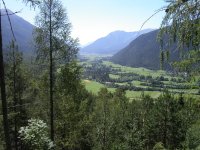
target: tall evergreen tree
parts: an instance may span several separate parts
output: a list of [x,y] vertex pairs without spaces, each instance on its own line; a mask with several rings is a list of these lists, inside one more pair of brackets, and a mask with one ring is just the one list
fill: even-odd
[[112,132],[111,130],[112,134],[111,133],[112,140],[112,147],[115,149],[120,149],[122,150],[129,149],[128,144],[128,139],[127,137],[129,133],[127,126],[129,122],[129,118],[128,109],[129,103],[128,99],[125,95],[125,91],[121,89],[117,89],[113,95],[113,106],[111,107],[114,107],[113,119]]
[[73,60],[76,56],[77,52],[76,41],[70,37],[70,31],[71,25],[68,20],[67,15],[64,8],[59,0],[43,0],[40,6],[40,10],[39,14],[36,18],[36,23],[38,28],[35,31],[35,37],[37,52],[37,60],[41,60],[49,66],[49,93],[50,113],[50,117],[51,135],[51,139],[54,140],[54,98],[56,74],[57,69],[61,64],[68,63]]
[[[6,149],[10,149],[9,150],[11,149],[11,146],[9,132],[8,116],[7,111],[8,111],[7,108],[6,91],[5,86],[6,86],[5,83],[4,64],[3,51],[2,34],[2,30],[1,13],[1,9],[0,12],[0,82],[1,92],[2,104],[3,120],[4,131],[5,135]],[[27,3],[31,3],[32,6],[34,6],[38,4],[39,4],[40,1],[38,0],[22,0]],[[6,3],[3,0],[4,4]]]
[[102,88],[99,92],[98,94],[98,98],[96,101],[94,120],[95,121],[94,134],[94,149],[100,150],[104,150],[111,149],[112,144],[111,137],[111,130],[113,122],[112,118],[113,112],[113,108],[111,107],[113,103],[112,99],[112,95],[106,88]]
[[76,62],[71,62],[71,63],[63,65],[60,67],[57,78],[56,86],[57,92],[55,93],[57,99],[55,103],[55,111],[56,115],[55,122],[55,135],[56,139],[55,141],[58,149],[59,148],[72,150],[79,149],[86,149],[91,150],[91,139],[90,132],[92,129],[92,122],[91,117],[92,111],[90,110],[94,106],[91,106],[93,99],[81,83],[80,77],[81,77],[80,71],[81,67],[77,66]]
[[9,131],[8,116],[7,103],[6,94],[5,81],[4,64],[3,53],[2,36],[2,30],[1,13],[1,9],[0,12],[0,79],[1,95],[2,105],[3,121],[4,131],[5,135],[6,149],[9,150],[11,149],[11,145],[10,140]]
[[27,80],[25,76],[26,75],[26,71],[23,66],[23,59],[22,52],[19,52],[18,47],[13,40],[8,47],[9,49],[5,58],[6,74],[6,83],[7,93],[7,97],[9,104],[10,110],[9,108],[9,112],[10,118],[9,116],[10,123],[9,121],[10,126],[10,130],[13,134],[13,142],[15,146],[15,149],[18,149],[19,145],[18,136],[18,131],[21,126],[25,124],[27,116],[24,105],[24,99],[23,101],[25,91],[27,86]]

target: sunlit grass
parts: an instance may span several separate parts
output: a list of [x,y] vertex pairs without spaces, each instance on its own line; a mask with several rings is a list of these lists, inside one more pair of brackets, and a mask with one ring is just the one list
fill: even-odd
[[109,77],[112,79],[117,79],[121,77],[119,75],[109,74]]
[[160,76],[171,77],[167,75],[165,71],[159,70],[150,70],[145,68],[139,67],[141,68],[135,68],[126,66],[118,65],[120,64],[115,64],[111,62],[107,61],[104,61],[103,64],[107,66],[111,66],[113,68],[117,69],[121,69],[122,72],[131,73],[135,73],[140,75],[149,76],[149,75],[153,77],[156,77]]
[[[94,94],[98,94],[98,92],[99,92],[101,88],[106,87],[106,86],[102,84],[95,81],[85,80],[83,80],[83,83],[88,91],[93,93]],[[140,98],[142,93],[141,91],[131,91],[127,90],[126,92],[126,96],[129,98]],[[160,92],[154,91],[146,91],[143,93],[149,95],[153,98],[157,98],[160,94]],[[116,88],[109,88],[107,89],[111,92],[115,92]]]

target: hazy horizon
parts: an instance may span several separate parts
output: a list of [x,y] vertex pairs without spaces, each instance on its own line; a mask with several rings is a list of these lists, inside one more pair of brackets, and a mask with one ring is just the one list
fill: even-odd
[[[68,13],[69,20],[72,24],[72,36],[75,38],[79,38],[81,45],[85,45],[92,42],[101,37],[105,36],[111,32],[115,31],[120,30],[128,32],[138,31],[145,20],[149,17],[157,10],[162,7],[166,4],[164,1],[160,1],[154,0],[147,4],[146,0],[135,1],[131,0],[103,0],[99,1],[95,0],[85,0],[87,1],[79,0],[69,0],[67,1],[61,0]],[[24,4],[20,1],[6,1],[7,8],[13,11],[17,11],[21,10],[22,13],[16,14],[26,20],[32,24],[34,24],[34,19],[36,15],[38,10],[29,7]],[[144,29],[150,28],[154,29],[159,28],[161,22],[165,12],[161,12],[154,16],[151,20],[147,22],[143,28]]]

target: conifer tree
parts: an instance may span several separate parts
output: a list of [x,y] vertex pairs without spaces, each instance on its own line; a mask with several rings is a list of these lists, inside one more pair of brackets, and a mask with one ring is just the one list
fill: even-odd
[[6,94],[5,81],[4,64],[3,52],[2,35],[2,30],[1,13],[1,9],[0,12],[0,79],[1,95],[2,105],[3,121],[4,131],[5,135],[6,149],[9,150],[11,149],[11,145],[10,140],[9,131],[8,116],[7,103]]
[[7,98],[9,105],[9,118],[10,130],[13,134],[13,142],[11,143],[14,143],[16,149],[18,149],[19,145],[18,136],[18,130],[20,126],[25,125],[26,120],[27,116],[24,105],[24,94],[27,86],[26,71],[23,65],[23,59],[22,52],[19,52],[18,47],[15,43],[16,42],[12,41],[9,46],[8,49],[9,49],[5,58],[6,74],[6,82],[7,94]]
[[111,149],[112,142],[111,135],[111,130],[113,122],[112,117],[113,111],[112,107],[111,107],[113,103],[112,100],[112,94],[105,88],[101,88],[98,94],[98,98],[96,102],[94,119],[95,123],[94,132],[94,141],[95,145],[94,149],[100,150],[104,150]]
[[56,74],[57,68],[62,64],[68,63],[76,58],[77,50],[77,44],[76,46],[77,41],[71,38],[70,33],[71,25],[68,20],[67,16],[66,11],[63,7],[61,2],[58,0],[43,0],[39,7],[40,11],[37,17],[36,18],[37,29],[35,31],[35,39],[37,46],[36,44],[37,61],[40,63],[46,64],[48,66],[49,74],[49,95],[50,117],[51,139],[53,142],[54,138],[54,98],[55,88]]

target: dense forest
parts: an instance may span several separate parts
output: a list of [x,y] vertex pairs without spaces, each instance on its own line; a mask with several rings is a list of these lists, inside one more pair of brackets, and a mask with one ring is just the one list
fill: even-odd
[[[183,95],[183,93],[176,93],[169,91],[167,86],[161,90],[162,94],[158,98],[153,98],[142,92],[140,99],[129,99],[126,95],[127,88],[134,88],[131,90],[144,90],[131,86],[124,87],[113,84],[116,82],[128,82],[134,78],[141,81],[147,81],[151,84],[157,85],[152,90],[162,86],[161,81],[169,80],[161,76],[155,79],[151,77],[138,76],[137,74],[123,74],[120,79],[110,80],[108,73],[110,70],[105,66],[96,66],[88,67],[85,72],[78,61],[78,50],[79,52],[78,39],[71,38],[71,25],[68,19],[66,11],[60,0],[23,0],[31,8],[38,7],[39,12],[36,18],[36,27],[33,32],[34,46],[35,52],[30,59],[25,58],[20,50],[13,32],[13,39],[5,49],[2,43],[3,38],[0,18],[0,85],[1,89],[0,118],[0,149],[13,150],[45,150],[49,149],[62,150],[150,150],[200,149],[200,99],[196,97]],[[167,6],[161,9],[166,13],[157,36],[160,44],[160,58],[161,68],[165,69],[163,64],[168,63],[170,55],[173,56],[170,52],[170,45],[176,43],[180,53],[180,59],[172,64],[176,72],[187,73],[188,77],[187,80],[199,80],[200,70],[200,4],[200,0],[167,0]],[[90,76],[102,82],[110,82],[117,89],[112,93],[106,88],[101,88],[97,95],[88,91],[82,81],[83,76]],[[188,89],[187,85],[181,88],[179,84],[179,88]],[[188,51],[181,51],[187,46]],[[6,6],[4,0],[2,0],[5,10]],[[9,11],[5,14],[9,17]],[[176,78],[171,81],[176,82]],[[200,88],[198,85],[194,88]],[[181,80],[177,82],[185,82]]]

